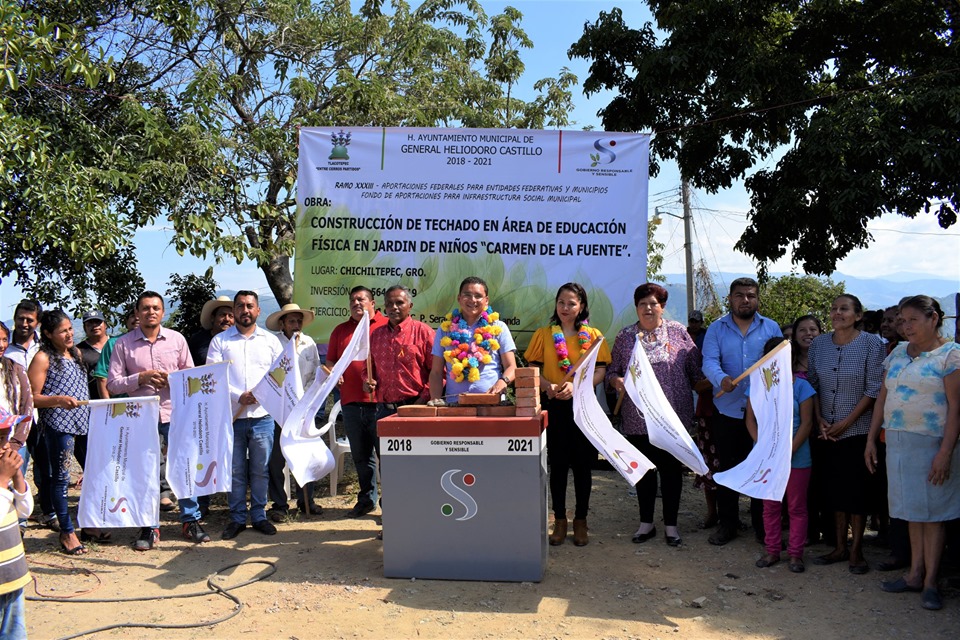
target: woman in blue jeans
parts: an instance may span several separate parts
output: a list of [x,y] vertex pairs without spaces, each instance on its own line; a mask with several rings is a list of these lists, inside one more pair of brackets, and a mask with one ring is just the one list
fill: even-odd
[[71,457],[75,454],[81,465],[85,458],[87,433],[89,426],[89,408],[80,402],[89,400],[87,378],[80,354],[74,343],[72,321],[61,309],[44,312],[40,319],[41,347],[28,368],[28,375],[33,393],[33,399],[39,415],[38,428],[43,430],[50,456],[52,497],[60,529],[60,543],[62,552],[73,555],[85,554],[87,550],[78,538],[68,510],[67,492],[70,476]]

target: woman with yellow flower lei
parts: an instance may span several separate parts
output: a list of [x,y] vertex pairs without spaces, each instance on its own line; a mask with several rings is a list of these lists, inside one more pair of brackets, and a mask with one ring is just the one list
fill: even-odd
[[460,285],[457,307],[448,314],[435,335],[430,382],[431,400],[445,398],[454,402],[459,393],[503,393],[515,377],[516,363],[514,341],[507,326],[499,320],[499,315],[489,307],[488,289],[486,283],[478,277],[467,277]]
[[[566,493],[568,472],[573,471],[576,501],[573,528],[575,545],[582,546],[588,543],[586,520],[592,485],[592,466],[597,460],[597,451],[574,422],[572,403],[573,386],[571,381],[564,381],[565,376],[581,356],[603,334],[588,325],[589,311],[586,290],[578,283],[566,283],[559,288],[556,296],[554,313],[548,326],[542,327],[535,332],[524,355],[528,362],[541,368],[540,386],[547,399],[545,403],[548,413],[547,445],[550,459],[550,488],[555,520],[554,527],[549,539],[551,545],[563,544],[567,534]],[[594,378],[595,385],[603,381],[605,374],[605,365],[611,361],[610,350],[605,341],[600,344]]]

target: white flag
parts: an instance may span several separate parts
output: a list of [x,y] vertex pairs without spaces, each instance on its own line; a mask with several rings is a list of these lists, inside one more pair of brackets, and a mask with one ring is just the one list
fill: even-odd
[[161,452],[158,428],[159,418],[159,396],[90,401],[90,421],[85,469],[78,509],[78,522],[81,528],[122,528],[155,526],[159,521],[159,469]]
[[281,353],[274,362],[265,376],[251,391],[258,401],[268,412],[278,424],[283,424],[292,410],[300,400],[303,395],[303,388],[296,345],[298,336],[293,339],[289,340]]
[[574,376],[573,407],[575,422],[587,438],[604,457],[631,485],[636,484],[646,472],[654,468],[653,464],[618,432],[613,428],[607,416],[603,411],[596,397],[593,379],[601,336],[579,366]]
[[737,492],[754,498],[781,501],[785,492],[791,470],[793,410],[793,388],[790,346],[788,342],[769,355],[769,359],[749,375],[749,398],[758,426],[758,440],[745,460],[733,469],[714,474],[715,481]]
[[179,497],[184,498],[230,491],[232,484],[233,429],[228,378],[229,362],[222,362],[169,373],[172,408],[167,455],[166,478],[173,492]]
[[630,399],[643,415],[651,444],[671,454],[679,461],[697,474],[706,475],[709,471],[700,452],[663,392],[662,388],[650,364],[645,351],[638,336],[624,381],[625,390]]
[[369,315],[365,314],[357,326],[346,349],[328,374],[321,368],[313,382],[282,424],[280,446],[290,471],[301,486],[324,477],[335,467],[335,461],[322,436],[316,428],[314,422],[315,417],[351,362],[366,359],[369,349]]

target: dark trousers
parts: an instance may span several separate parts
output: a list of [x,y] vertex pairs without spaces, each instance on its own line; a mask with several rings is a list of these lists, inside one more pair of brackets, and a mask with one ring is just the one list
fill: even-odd
[[55,513],[52,489],[52,466],[43,428],[36,425],[30,432],[26,443],[34,464],[34,484],[37,491],[37,501],[43,515],[51,515]]
[[356,504],[363,506],[376,506],[378,498],[377,481],[377,471],[379,444],[377,433],[377,406],[373,403],[350,403],[342,406],[343,424],[351,449],[351,454],[358,476],[359,491]]
[[[280,442],[282,426],[275,423],[273,446],[268,461],[268,497],[272,503],[271,510],[285,512],[289,509],[283,473],[286,463],[282,453]],[[295,491],[295,496],[298,507],[305,512],[305,505],[302,491],[292,486],[290,490]],[[315,483],[310,481],[304,488],[307,495],[307,504],[312,503]]]
[[555,519],[566,519],[566,494],[568,471],[573,470],[575,498],[575,519],[583,519],[587,517],[592,486],[592,467],[597,459],[597,451],[574,422],[572,400],[558,400],[554,399],[547,402],[549,421],[547,432],[547,445],[550,467],[550,490]]
[[[719,461],[719,471],[726,471],[740,464],[748,455],[754,444],[746,428],[744,419],[733,418],[718,413],[713,416],[712,431]],[[739,525],[739,494],[731,489],[722,485],[718,485],[717,496],[717,508],[720,526],[735,532]],[[763,510],[762,501],[751,498],[751,520],[756,535],[760,538],[764,538]]]
[[652,523],[654,519],[656,496],[659,476],[662,498],[663,522],[665,526],[676,526],[682,489],[682,465],[673,455],[651,444],[648,435],[626,435],[627,440],[632,444],[655,465],[656,469],[648,471],[636,485],[641,523]]

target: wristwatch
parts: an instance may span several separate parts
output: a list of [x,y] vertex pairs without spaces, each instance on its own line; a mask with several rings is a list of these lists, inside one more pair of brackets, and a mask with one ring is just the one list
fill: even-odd
[[500,377],[500,378],[505,384],[507,386],[509,386],[511,383],[511,382],[505,375]]

